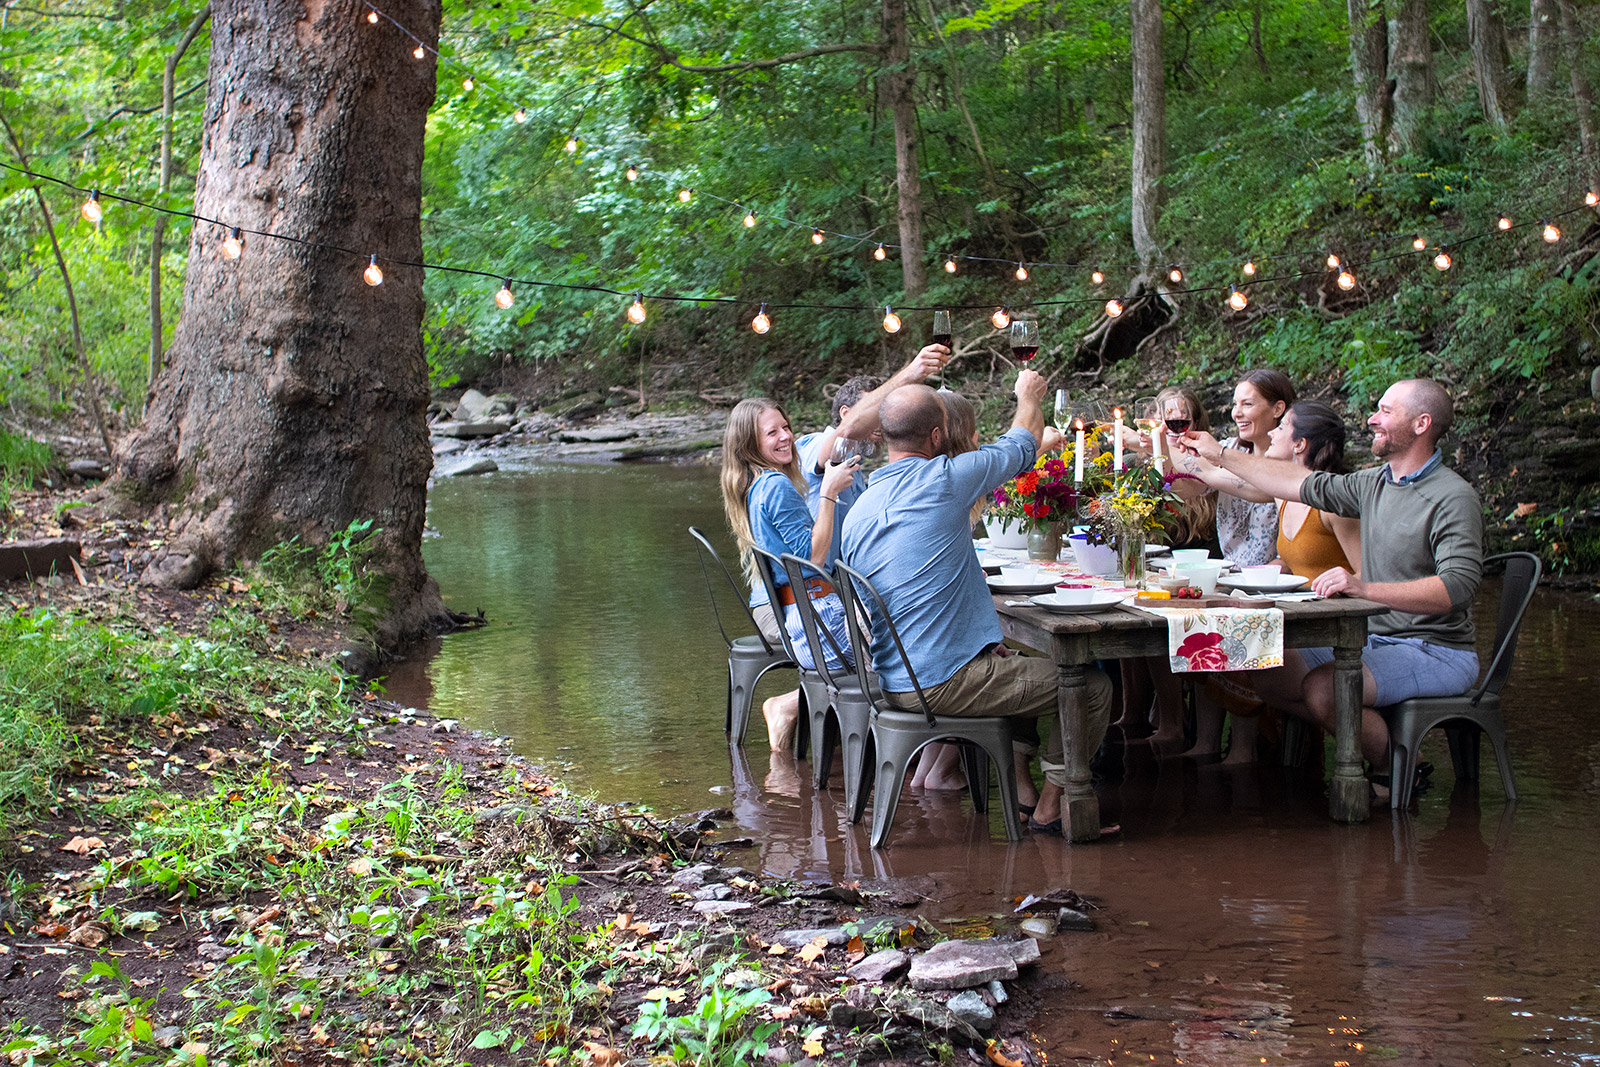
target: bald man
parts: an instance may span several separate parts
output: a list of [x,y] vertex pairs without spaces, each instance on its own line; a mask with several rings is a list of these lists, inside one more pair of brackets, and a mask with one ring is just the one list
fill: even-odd
[[[977,498],[1032,466],[1045,425],[1041,405],[1047,383],[1038,373],[1024,369],[1016,380],[1017,411],[1011,428],[994,443],[955,457],[945,454],[945,413],[939,395],[925,385],[908,385],[888,395],[878,411],[888,449],[888,462],[874,474],[843,525],[843,561],[867,576],[885,600],[905,646],[910,665],[936,716],[1017,716],[1031,720],[1057,711],[1057,670],[1050,659],[1020,656],[1005,647],[993,600],[972,547],[969,509]],[[921,710],[914,684],[883,620],[873,619],[873,659],[888,704],[907,710]],[[1046,781],[1029,824],[1036,831],[1060,834],[1061,797],[1066,780],[1060,729],[1056,729],[1042,760]],[[1111,686],[1102,672],[1088,672],[1089,734],[1083,741],[1090,752],[1098,748],[1108,723]],[[1034,746],[1022,739],[1019,747],[1019,801],[1026,806],[1032,791],[1025,764]],[[1036,738],[1036,731],[1019,728],[1019,735]]]
[[[1392,612],[1372,618],[1364,659],[1362,753],[1376,766],[1387,767],[1388,729],[1377,709],[1414,697],[1456,695],[1476,683],[1479,670],[1470,606],[1481,579],[1484,531],[1482,502],[1475,488],[1443,464],[1439,443],[1453,423],[1453,403],[1444,388],[1430,379],[1408,379],[1390,386],[1367,422],[1373,433],[1372,451],[1385,464],[1343,476],[1313,471],[1293,463],[1220,447],[1211,435],[1191,430],[1179,444],[1190,453],[1227,470],[1274,497],[1304,502],[1323,511],[1360,519],[1361,559],[1359,576],[1337,567],[1315,578],[1314,589],[1323,596],[1349,595],[1388,605]],[[1305,649],[1296,657],[1286,654],[1285,673],[1268,683],[1270,688],[1285,687],[1290,700],[1276,693],[1270,701],[1309,716],[1331,733],[1335,723],[1332,654],[1330,649]],[[1304,707],[1292,703],[1297,657],[1306,672],[1297,689]]]

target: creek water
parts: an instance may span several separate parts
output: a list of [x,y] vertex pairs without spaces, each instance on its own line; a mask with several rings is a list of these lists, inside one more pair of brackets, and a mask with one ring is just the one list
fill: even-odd
[[[509,737],[517,750],[576,788],[607,800],[643,801],[666,813],[730,806],[740,834],[759,843],[742,858],[773,874],[871,883],[895,879],[924,893],[930,920],[971,919],[1008,913],[1023,894],[1068,887],[1100,902],[1099,931],[1062,934],[1047,943],[1042,965],[1058,979],[1032,1024],[1057,1061],[1243,1064],[1600,1064],[1600,718],[1592,694],[1600,660],[1600,609],[1584,596],[1540,592],[1526,623],[1508,693],[1510,739],[1520,800],[1507,805],[1487,743],[1481,785],[1455,784],[1441,734],[1422,753],[1437,766],[1434,788],[1410,815],[1377,809],[1367,825],[1346,828],[1328,819],[1317,776],[1266,765],[1237,769],[1155,757],[1140,743],[1114,746],[1111,774],[1100,792],[1107,821],[1121,821],[1122,838],[1085,847],[1034,836],[1009,846],[999,825],[973,813],[959,793],[905,794],[888,849],[866,847],[865,826],[852,827],[843,813],[842,787],[810,788],[809,768],[767,750],[759,698],[782,689],[782,679],[764,681],[743,749],[729,749],[723,734],[726,659],[687,526],[700,526],[725,550],[729,543],[714,471],[666,466],[562,465],[502,458],[502,472],[438,483],[430,500],[430,525],[438,533],[423,548],[448,603],[458,611],[485,609],[491,624],[447,637],[396,669],[387,681],[391,697]],[[1490,633],[1497,585],[1489,582],[1480,598],[1480,626]]]

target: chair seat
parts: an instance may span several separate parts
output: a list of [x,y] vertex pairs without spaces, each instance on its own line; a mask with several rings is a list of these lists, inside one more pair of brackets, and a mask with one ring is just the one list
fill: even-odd
[[1456,780],[1476,780],[1479,772],[1479,740],[1486,733],[1493,747],[1508,801],[1516,801],[1517,795],[1505,734],[1500,694],[1484,691],[1474,705],[1471,693],[1453,696],[1416,698],[1379,709],[1390,728],[1390,802],[1392,810],[1401,810],[1409,806],[1421,739],[1434,728],[1443,727],[1447,732]]

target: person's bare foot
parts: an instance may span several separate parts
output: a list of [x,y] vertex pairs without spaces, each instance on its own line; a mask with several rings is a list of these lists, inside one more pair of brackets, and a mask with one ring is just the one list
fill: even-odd
[[793,746],[799,715],[799,699],[797,690],[764,701],[762,710],[767,727],[770,748],[774,751],[787,751]]
[[1176,744],[1181,744],[1184,739],[1183,732],[1167,733],[1158,732],[1149,736],[1146,740],[1153,745],[1163,745],[1168,746]]
[[1231,748],[1227,756],[1221,761],[1221,765],[1226,767],[1249,766],[1258,762],[1258,758],[1253,745],[1246,748],[1242,746],[1235,746]]

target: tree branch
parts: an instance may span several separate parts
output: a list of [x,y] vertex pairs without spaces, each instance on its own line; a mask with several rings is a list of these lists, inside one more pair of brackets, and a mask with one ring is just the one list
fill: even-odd
[[658,42],[642,38],[605,24],[582,20],[576,24],[590,28],[599,29],[644,47],[658,54],[664,63],[690,73],[709,74],[740,72],[772,68],[824,55],[851,52],[881,53],[880,45],[870,42],[846,42],[823,45],[761,60],[749,60],[730,63],[705,65],[684,63],[675,52]]

